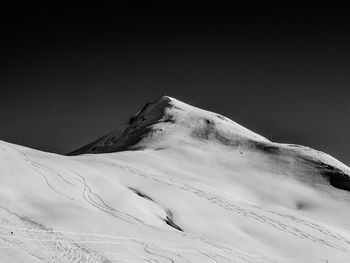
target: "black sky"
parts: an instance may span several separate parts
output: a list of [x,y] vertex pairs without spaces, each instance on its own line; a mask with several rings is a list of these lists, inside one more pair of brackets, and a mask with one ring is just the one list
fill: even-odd
[[0,139],[46,151],[66,153],[90,142],[118,126],[146,102],[164,95],[169,95],[201,108],[221,113],[250,129],[274,141],[302,144],[327,152],[350,165],[350,109],[349,105],[350,85],[350,24],[346,14],[336,11],[303,11],[283,10],[266,12],[230,11],[164,11],[160,14],[140,11],[135,12],[120,10],[116,12],[83,12],[66,15],[43,12],[35,16],[1,15],[0,72]]

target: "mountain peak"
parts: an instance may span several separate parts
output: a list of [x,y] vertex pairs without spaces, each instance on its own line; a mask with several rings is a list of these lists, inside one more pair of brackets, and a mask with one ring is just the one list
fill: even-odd
[[229,119],[216,113],[200,109],[168,96],[162,96],[160,99],[147,103],[129,119],[127,123],[120,129],[114,131],[91,143],[69,154],[74,155],[89,153],[107,153],[128,150],[135,150],[144,148],[148,148],[152,149],[157,148],[170,147],[179,143],[195,144],[201,141],[207,141],[222,143],[228,145],[233,144],[235,145],[243,140],[264,141],[268,141],[267,139],[249,130]]

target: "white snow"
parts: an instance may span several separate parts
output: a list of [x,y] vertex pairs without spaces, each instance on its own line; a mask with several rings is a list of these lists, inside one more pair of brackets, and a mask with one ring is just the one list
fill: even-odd
[[309,263],[332,262],[350,262],[350,193],[349,168],[328,155],[306,147],[274,143],[226,118],[214,113],[198,109],[169,97],[164,97],[140,111],[122,131],[115,131],[74,153],[104,152],[100,154],[85,154],[74,156],[65,156],[47,153],[0,141],[0,262],[240,262],[305,262]]

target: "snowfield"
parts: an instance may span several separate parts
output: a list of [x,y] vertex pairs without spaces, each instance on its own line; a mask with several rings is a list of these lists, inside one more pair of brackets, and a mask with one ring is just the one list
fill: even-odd
[[260,262],[350,263],[350,168],[326,154],[303,146],[274,143],[220,115],[193,107],[170,97],[163,98],[148,104],[133,116],[125,126],[66,156],[48,153],[0,141],[0,261],[5,263],[74,262],[227,262],[247,263]]

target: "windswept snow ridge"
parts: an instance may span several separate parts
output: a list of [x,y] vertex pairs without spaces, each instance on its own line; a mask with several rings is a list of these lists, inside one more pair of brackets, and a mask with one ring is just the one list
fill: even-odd
[[298,262],[316,263],[323,262],[350,262],[350,192],[349,168],[329,155],[303,146],[274,143],[220,115],[193,107],[170,97],[163,97],[157,101],[147,104],[131,118],[125,126],[66,156],[47,153],[0,141],[0,262],[240,262],[259,262],[263,263]]

